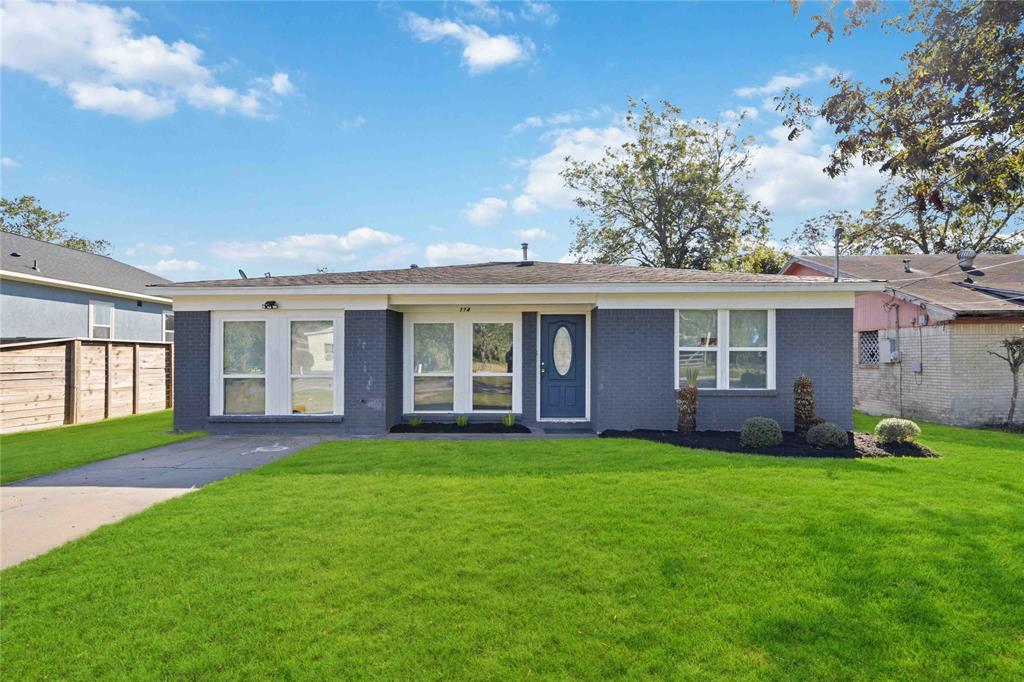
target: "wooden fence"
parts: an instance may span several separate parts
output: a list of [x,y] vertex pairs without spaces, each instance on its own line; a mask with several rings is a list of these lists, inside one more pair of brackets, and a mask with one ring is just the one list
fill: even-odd
[[97,421],[112,417],[162,410],[173,406],[173,344],[157,342],[134,342],[75,338],[0,345],[0,434],[62,425]]

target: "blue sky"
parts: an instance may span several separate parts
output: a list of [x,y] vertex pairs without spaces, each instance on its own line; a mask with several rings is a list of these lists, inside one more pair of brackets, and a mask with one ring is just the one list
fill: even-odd
[[750,191],[774,211],[774,234],[781,239],[803,220],[832,208],[858,208],[870,202],[879,175],[869,167],[833,182],[820,173],[831,139],[825,129],[788,143],[769,99],[787,83],[820,97],[832,72],[843,71],[870,83],[896,70],[907,39],[870,28],[830,44],[810,38],[812,6],[794,17],[788,3],[205,3],[9,4],[3,6],[2,196],[36,195],[45,207],[70,213],[69,226],[87,236],[112,241],[115,257],[180,280],[233,275],[239,266],[251,274],[308,272],[319,266],[342,270],[514,258],[523,239],[537,258],[556,261],[568,253],[574,208],[557,175],[564,154],[590,158],[624,138],[620,120],[628,98],[669,99],[691,117],[726,117],[747,108],[745,131],[757,137]]

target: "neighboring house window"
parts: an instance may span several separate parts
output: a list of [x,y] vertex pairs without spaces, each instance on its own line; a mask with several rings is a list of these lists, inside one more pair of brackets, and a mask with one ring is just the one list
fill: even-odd
[[266,413],[266,323],[262,321],[225,321],[223,327],[222,375],[223,379],[223,414],[228,415],[257,415]]
[[477,411],[511,411],[513,403],[513,323],[474,323],[472,334],[472,408]]
[[163,331],[164,337],[164,342],[173,343],[174,339],[174,312],[165,312],[163,317],[164,327]]
[[304,320],[290,322],[290,346],[291,412],[295,414],[329,414],[333,412],[334,399],[333,376],[334,372],[333,353],[334,325],[330,320]]
[[113,338],[114,328],[114,306],[112,303],[100,301],[90,301],[89,306],[90,330],[90,338],[103,339],[109,339]]
[[698,388],[716,389],[771,389],[775,387],[774,366],[774,310],[705,310],[678,310],[677,315],[677,387],[686,386],[693,378]]
[[454,410],[455,374],[455,325],[451,323],[413,323],[413,406],[415,411],[445,412]]
[[872,365],[879,364],[880,359],[879,348],[879,335],[877,330],[875,331],[863,331],[858,334],[859,344],[859,364],[866,365]]

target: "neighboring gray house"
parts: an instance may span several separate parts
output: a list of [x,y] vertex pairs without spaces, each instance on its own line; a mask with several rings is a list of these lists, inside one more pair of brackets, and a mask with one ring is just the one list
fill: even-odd
[[803,372],[815,381],[818,414],[847,428],[852,427],[853,308],[856,293],[882,289],[872,282],[604,265],[522,261],[393,270],[192,282],[158,286],[151,289],[173,299],[176,316],[175,427],[186,430],[345,433],[380,434],[410,416],[449,421],[459,414],[493,422],[511,411],[527,425],[547,429],[675,429],[675,389],[695,372],[700,390],[698,424],[701,429],[737,430],[747,417],[768,416],[793,429],[792,383]]
[[79,337],[139,341],[173,341],[174,322],[170,299],[146,289],[147,285],[170,282],[165,279],[108,257],[72,249],[1,231],[2,265],[0,272],[0,341],[7,343],[42,339]]

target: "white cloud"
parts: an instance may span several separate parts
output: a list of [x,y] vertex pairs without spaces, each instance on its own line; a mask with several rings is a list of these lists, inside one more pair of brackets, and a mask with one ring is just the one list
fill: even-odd
[[4,168],[16,168],[20,166],[20,163],[14,159],[10,157],[4,156],[0,162]]
[[426,247],[426,260],[429,265],[442,265],[459,264],[492,261],[516,261],[521,259],[521,252],[517,249],[491,247],[461,242],[432,243]]
[[530,228],[528,229],[518,230],[515,234],[522,239],[543,240],[553,239],[554,235],[540,228]]
[[356,252],[381,247],[395,247],[404,241],[401,236],[361,226],[343,235],[322,233],[291,235],[272,240],[215,242],[211,247],[211,252],[219,258],[236,261],[281,261],[319,265],[332,260],[354,260]]
[[521,8],[520,15],[528,21],[536,21],[549,27],[553,26],[557,23],[559,18],[553,7],[549,3],[530,0],[525,0]]
[[535,212],[543,208],[569,209],[573,204],[574,192],[566,187],[560,174],[565,165],[567,155],[575,160],[598,161],[604,154],[606,147],[618,147],[632,139],[627,131],[617,126],[611,126],[606,128],[585,128],[563,131],[554,137],[550,150],[530,162],[530,169],[522,193],[512,201],[513,210],[519,214]]
[[738,110],[729,109],[721,112],[721,117],[724,122],[728,124],[732,124],[737,122],[742,118],[749,120],[754,120],[758,118],[759,112],[757,108],[753,107],[742,107]]
[[138,266],[147,271],[164,276],[203,272],[209,270],[198,261],[191,259],[184,260],[180,259],[163,259],[152,265]]
[[172,114],[181,100],[197,108],[237,112],[247,116],[266,116],[266,105],[277,97],[292,93],[294,89],[286,73],[279,72],[268,78],[256,79],[254,87],[241,91],[218,83],[211,69],[202,64],[203,51],[182,39],[169,44],[156,35],[137,35],[134,25],[143,20],[133,9],[72,1],[66,2],[13,2],[0,5],[3,49],[0,58],[4,67],[29,73],[50,85],[65,90],[77,108],[97,111],[138,120],[147,120]]
[[514,15],[510,12],[502,8],[498,3],[487,0],[467,0],[455,4],[456,13],[463,17],[470,19],[494,23],[498,23],[514,20]]
[[514,135],[531,129],[546,127],[562,127],[588,119],[592,120],[611,113],[611,109],[606,106],[586,110],[576,109],[569,110],[545,116],[529,116],[513,126],[511,131]]
[[360,114],[352,118],[342,120],[340,127],[344,130],[352,130],[361,128],[366,122],[366,118]]
[[487,197],[474,204],[467,205],[466,209],[463,212],[464,217],[472,223],[480,226],[495,224],[502,216],[508,207],[508,201],[494,197]]
[[778,74],[774,76],[761,86],[749,86],[738,88],[733,92],[740,97],[748,97],[780,94],[786,88],[798,87],[814,81],[829,79],[836,75],[839,71],[823,64],[815,67],[810,71],[790,75]]
[[463,46],[462,54],[463,62],[470,74],[478,74],[487,72],[502,66],[528,60],[534,52],[533,43],[527,37],[511,35],[491,35],[478,26],[448,19],[428,19],[412,12],[406,12],[404,16],[404,25],[420,42],[432,42],[448,39],[454,40]]
[[752,178],[747,185],[751,195],[778,215],[791,214],[805,214],[809,211],[846,208],[857,208],[871,203],[875,191],[882,179],[874,166],[855,166],[848,173],[833,179],[821,171],[827,164],[832,147],[817,140],[826,128],[820,120],[812,128],[792,142],[787,139],[789,128],[780,125],[767,131],[772,143],[751,147]]
[[169,256],[174,255],[175,249],[172,245],[138,242],[137,243],[124,249],[124,254],[129,257],[132,257],[140,255]]

